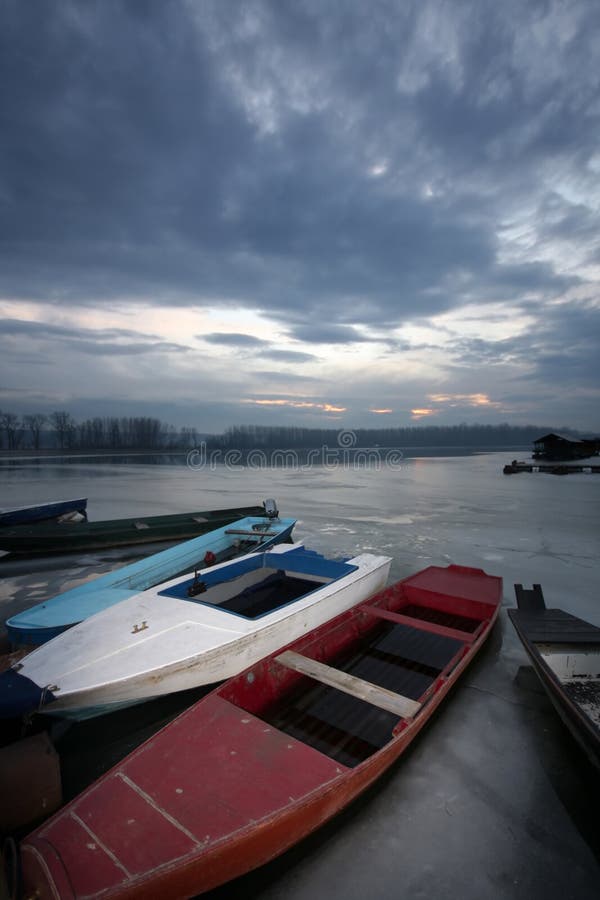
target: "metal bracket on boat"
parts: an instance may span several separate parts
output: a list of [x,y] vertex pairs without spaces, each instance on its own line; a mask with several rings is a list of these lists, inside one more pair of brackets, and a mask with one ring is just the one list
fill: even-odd
[[135,624],[131,633],[136,634],[144,630],[148,629],[149,625],[148,627],[146,620],[142,621],[141,625]]
[[48,693],[52,694],[57,693],[60,689],[56,684],[50,684],[43,687],[40,694],[37,712],[42,711],[42,707],[46,704],[46,700]]
[[195,569],[194,579],[192,583],[188,586],[187,590],[187,594],[189,597],[193,597],[199,594],[206,592],[207,588],[205,583],[199,579],[198,574],[198,569]]

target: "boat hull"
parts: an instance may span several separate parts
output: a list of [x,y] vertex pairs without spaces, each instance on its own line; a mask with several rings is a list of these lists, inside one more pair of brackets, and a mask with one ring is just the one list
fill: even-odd
[[329,560],[296,544],[280,544],[265,552],[247,554],[241,558],[207,568],[201,574],[205,591],[190,594],[197,581],[188,575],[136,594],[85,620],[38,648],[0,676],[0,717],[13,717],[37,711],[68,718],[85,719],[163,695],[224,681],[257,660],[380,590],[387,581],[391,558],[365,554],[347,561]]
[[[600,629],[580,619],[562,611],[543,608],[537,612],[509,609],[508,614],[535,671],[554,708],[590,761],[596,768],[600,770]],[[584,656],[596,660],[595,671],[590,670],[588,677],[577,679],[562,679],[548,662],[553,656],[569,656],[573,659]]]
[[[275,858],[341,811],[399,758],[441,704],[486,640],[497,617],[501,598],[501,581],[476,570],[461,570],[460,577],[477,572],[476,580],[489,579],[480,623],[467,632],[437,624],[429,614],[445,602],[438,590],[427,590],[413,578],[388,588],[319,628],[216,689],[176,719],[26,839],[21,846],[24,890],[28,896],[74,898],[190,897],[208,891]],[[415,602],[421,611],[412,645],[418,649],[424,634],[431,634],[434,657],[444,645],[447,659],[422,695],[418,712],[392,720],[393,726],[381,747],[354,765],[346,765],[331,751],[303,741],[288,728],[274,726],[272,710],[280,699],[289,698],[288,706],[304,683],[283,661],[292,649],[313,661],[334,660],[371,634],[373,620],[398,625],[405,638],[406,621],[414,616]],[[463,616],[466,603],[476,604],[471,598],[451,598],[462,602]],[[105,811],[118,808],[121,813],[112,817]]]
[[383,561],[375,568],[366,571],[349,584],[340,584],[338,588],[326,597],[315,596],[310,605],[289,614],[283,623],[278,621],[260,631],[235,636],[228,644],[217,647],[212,652],[189,657],[169,665],[154,668],[137,676],[68,695],[47,705],[44,709],[45,713],[79,721],[87,719],[167,694],[215,684],[233,676],[283,645],[360,602],[383,587],[387,580],[390,564],[389,558],[378,558]]
[[87,503],[87,497],[72,500],[56,501],[5,510],[0,510],[0,527],[10,527],[54,519],[70,513],[78,513],[85,515]]
[[38,555],[63,552],[75,552],[165,541],[186,540],[223,526],[243,517],[264,515],[264,508],[255,506],[160,516],[75,523],[41,523],[37,525],[23,525],[0,530],[0,550],[16,554]]
[[326,785],[317,787],[312,795],[270,817],[258,827],[250,826],[206,852],[188,853],[186,859],[178,859],[172,864],[163,864],[150,869],[123,886],[82,894],[73,891],[69,871],[64,866],[59,855],[47,847],[52,841],[52,833],[29,838],[21,849],[24,896],[34,896],[40,900],[59,897],[63,900],[77,900],[80,896],[145,900],[149,897],[188,898],[202,894],[246,874],[278,857],[332,819],[367,789],[399,758],[426,723],[433,711],[434,707],[410,734],[403,735],[395,745],[346,779],[342,771]]
[[290,541],[295,519],[267,519],[263,517],[247,517],[113,571],[56,596],[8,619],[5,623],[11,645],[37,646],[48,641],[87,618],[138,592],[146,590],[186,572],[207,567],[206,554],[213,554],[213,561],[232,558],[255,549],[265,550],[280,542]]

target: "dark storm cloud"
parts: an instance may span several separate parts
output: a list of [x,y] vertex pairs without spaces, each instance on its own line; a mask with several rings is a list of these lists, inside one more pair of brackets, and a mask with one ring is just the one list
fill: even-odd
[[259,347],[268,344],[268,342],[254,336],[240,333],[211,333],[203,335],[196,335],[197,338],[213,344],[236,347],[249,347],[247,348]]
[[278,385],[290,383],[307,383],[312,382],[314,391],[314,385],[320,383],[320,379],[314,376],[304,375],[294,372],[275,370],[256,370],[255,375],[268,381],[273,381],[273,383]]
[[564,386],[577,386],[597,389],[600,382],[600,354],[599,350],[600,320],[600,308],[586,307],[559,306],[553,309],[548,318],[540,328],[540,336],[533,339],[537,351],[532,354],[537,376],[544,383],[554,383],[558,392]]
[[[561,42],[549,22],[547,4],[460,3],[450,17],[438,4],[350,4],[337,14],[315,3],[250,3],[235,9],[223,3],[65,3],[5,2],[1,10],[0,82],[6,87],[1,111],[3,240],[0,285],[7,295],[76,303],[125,295],[149,302],[197,302],[204,294],[276,312],[302,304],[307,313],[328,311],[328,320],[391,324],[415,314],[445,310],[460,302],[465,275],[471,291],[492,285],[516,292],[531,288],[559,294],[566,282],[550,266],[502,264],[497,259],[496,219],[525,186],[536,189],[539,163],[561,156],[585,165],[594,147],[598,121],[591,105],[597,80],[591,51],[599,20],[593,3],[575,3],[569,36]],[[549,59],[539,39],[523,50],[527,30],[548,30]]]
[[525,381],[532,387],[554,382],[556,394],[561,393],[563,387],[576,385],[595,389],[600,382],[600,354],[598,350],[600,327],[600,308],[583,304],[566,304],[549,308],[533,330],[528,329],[514,337],[493,341],[471,338],[460,338],[449,343],[448,350],[454,356],[456,366],[477,369],[496,365],[517,366],[517,372],[525,370],[526,374],[513,376]]
[[[0,306],[31,299],[77,313],[84,305],[106,315],[125,304],[202,308],[246,307],[270,319],[298,345],[298,352],[249,335],[216,333],[202,336],[214,354],[227,347],[290,365],[313,362],[312,346],[379,342],[393,352],[426,347],[397,340],[392,328],[429,322],[432,316],[469,304],[479,308],[485,335],[486,305],[508,303],[525,311],[534,323],[526,333],[500,342],[456,337],[450,349],[451,374],[466,372],[476,391],[479,371],[529,367],[539,391],[545,379],[559,385],[592,384],[597,372],[593,302],[599,292],[587,267],[600,259],[598,209],[599,62],[600,6],[595,0],[505,0],[465,0],[324,4],[318,0],[164,2],[3,0],[0,17]],[[1,331],[5,359],[29,339],[41,355],[76,349],[94,356],[187,349],[157,336],[118,329],[97,330],[14,322]],[[584,282],[592,302],[555,305],[571,287],[580,299]]]
[[551,297],[577,285],[581,279],[572,275],[557,275],[550,264],[546,262],[534,262],[518,264],[506,264],[502,266],[495,266],[489,273],[489,282],[486,294],[490,296],[494,293],[498,297],[498,288],[505,288],[511,290],[513,294],[526,293],[532,291],[545,292]]
[[[583,247],[590,246],[600,248],[600,237],[597,216],[593,210],[581,203],[572,203],[555,194],[548,194],[543,200],[540,206],[539,213],[544,221],[544,234],[547,239],[555,238],[583,243]],[[589,262],[594,260],[590,257]]]
[[[183,345],[159,340],[154,336],[126,329],[76,329],[33,321],[9,319],[0,319],[0,345],[5,353],[11,351],[10,337],[15,337],[28,340],[49,342],[53,347],[66,346],[78,352],[96,355],[137,355],[156,351],[167,352],[173,351],[184,352],[190,349]],[[20,353],[23,346],[20,342],[13,352]]]
[[319,358],[313,354],[299,351],[272,349],[269,350],[261,351],[259,356],[277,361],[293,363],[302,363],[314,361]]
[[290,330],[290,335],[295,339],[311,344],[327,343],[334,344],[342,344],[358,342],[362,342],[368,339],[362,335],[355,329],[349,326],[341,325],[315,324],[307,324],[305,325],[294,325]]
[[284,362],[300,363],[317,360],[317,356],[305,352],[289,350],[281,350],[270,346],[270,342],[252,335],[240,333],[219,333],[196,335],[197,338],[216,345],[251,350],[256,349],[258,356]]
[[0,319],[0,333],[4,335],[22,335],[34,337],[51,338],[57,337],[77,340],[92,334],[99,340],[119,338],[136,338],[145,337],[149,340],[158,340],[157,335],[145,335],[140,332],[129,329],[114,328],[104,329],[78,329],[30,320],[8,319]]

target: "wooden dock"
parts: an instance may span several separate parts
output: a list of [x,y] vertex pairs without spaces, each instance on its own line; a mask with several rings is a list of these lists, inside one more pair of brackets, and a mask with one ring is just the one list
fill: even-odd
[[553,462],[543,463],[520,461],[513,460],[510,464],[505,465],[503,469],[503,474],[515,474],[523,472],[536,473],[542,473],[558,475],[563,475],[575,473],[582,473],[589,474],[600,473],[600,464],[592,464],[582,461],[576,463],[572,462]]

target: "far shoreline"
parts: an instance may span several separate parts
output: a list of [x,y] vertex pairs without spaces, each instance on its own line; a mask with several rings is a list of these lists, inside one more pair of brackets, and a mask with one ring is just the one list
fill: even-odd
[[186,455],[190,449],[175,449],[171,450],[161,449],[71,449],[45,448],[40,450],[26,449],[12,450],[0,449],[0,459],[27,459],[38,458],[42,459],[89,457],[150,455],[163,456]]
[[[37,450],[26,448],[15,450],[0,448],[0,461],[44,460],[77,459],[154,456],[155,457],[187,457],[195,448],[151,449],[125,449],[73,449],[45,448]],[[375,449],[383,451],[388,450],[400,450],[405,458],[416,457],[422,455],[430,456],[461,455],[473,455],[485,453],[531,453],[531,448],[523,445],[492,446],[444,445],[425,444],[418,446],[406,446],[401,448],[380,446],[373,448],[356,446],[345,450],[351,453]],[[259,452],[265,448],[246,448],[242,451],[222,450],[223,455],[229,452],[240,452],[245,455],[254,452]],[[304,453],[320,448],[310,448],[304,447],[300,449]],[[418,451],[427,451],[424,455]]]

